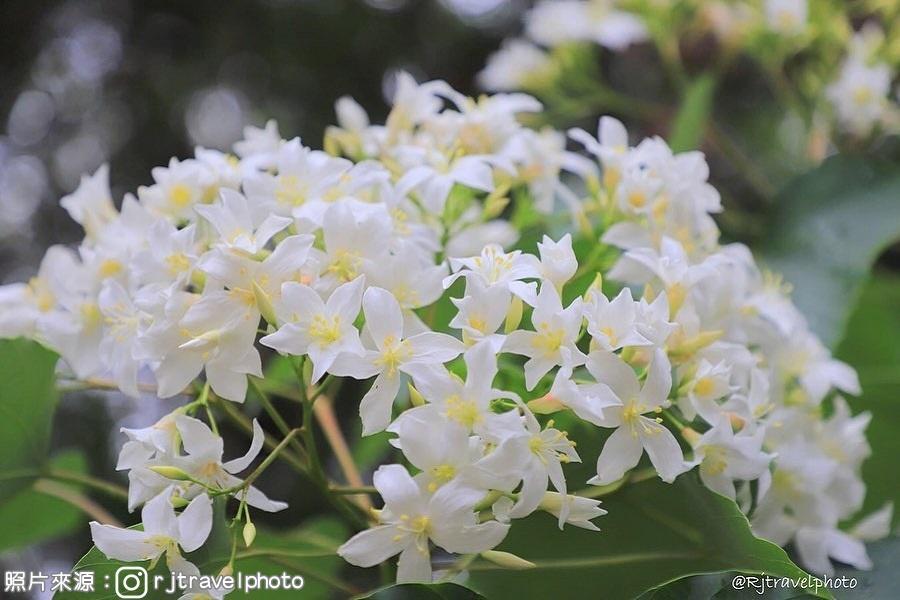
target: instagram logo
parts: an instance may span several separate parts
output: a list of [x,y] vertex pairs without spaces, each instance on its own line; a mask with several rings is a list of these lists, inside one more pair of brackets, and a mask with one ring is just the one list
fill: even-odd
[[144,598],[148,592],[148,573],[145,568],[137,566],[120,567],[115,573],[115,593],[119,598],[128,600]]

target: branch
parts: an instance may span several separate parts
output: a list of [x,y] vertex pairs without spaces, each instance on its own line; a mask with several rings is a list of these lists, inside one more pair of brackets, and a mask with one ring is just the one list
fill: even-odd
[[44,479],[40,479],[34,483],[33,489],[38,492],[61,500],[77,508],[100,523],[122,527],[121,523],[100,505],[84,495],[66,486]]

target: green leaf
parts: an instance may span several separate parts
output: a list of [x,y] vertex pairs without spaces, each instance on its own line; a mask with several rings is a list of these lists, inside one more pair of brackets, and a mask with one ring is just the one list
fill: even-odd
[[[42,493],[32,488],[25,488],[0,505],[0,530],[3,534],[0,538],[0,553],[8,550],[27,547],[51,539],[72,533],[85,524],[86,520],[82,512],[71,504],[53,496]],[[53,458],[50,463],[53,468],[79,473],[87,472],[85,456],[79,451],[66,451]]]
[[[603,597],[608,599],[633,598],[644,592],[688,576],[733,571],[756,574],[762,573],[790,577],[806,576],[777,545],[757,538],[751,533],[748,522],[734,502],[705,488],[693,472],[680,477],[671,485],[655,480],[629,485],[605,499],[603,506],[610,514],[596,520],[601,532],[588,531],[570,526],[560,532],[555,518],[543,513],[515,522],[508,537],[497,549],[511,552],[535,563],[537,568],[509,571],[482,560],[471,565],[469,585],[488,597],[553,598],[564,590],[566,597]],[[820,590],[820,597],[831,597]]]
[[698,149],[702,140],[713,106],[713,98],[716,86],[716,79],[711,73],[704,73],[695,79],[687,89],[680,107],[674,119],[669,137],[669,144],[674,152],[681,152]]
[[[359,592],[340,580],[337,574],[344,562],[334,552],[347,533],[337,520],[322,519],[290,532],[279,535],[261,528],[252,547],[247,550],[239,540],[234,573],[276,575],[284,573],[304,576],[303,590],[251,590],[246,596],[263,600],[301,597],[324,600],[333,597],[336,591],[345,597]],[[74,571],[90,571],[94,573],[95,593],[74,592],[57,594],[54,600],[110,600],[118,597],[115,592],[116,572],[123,567],[147,567],[149,563],[125,563],[107,558],[95,546],[75,564]],[[221,544],[208,542],[205,546],[196,552],[185,555],[188,560],[194,562],[203,574],[217,575],[229,558],[230,546],[224,549]],[[149,574],[150,582],[156,576],[165,587],[169,587],[169,574],[163,557]],[[146,598],[151,600],[176,597],[181,594],[169,595],[151,585]],[[224,522],[224,516],[220,514],[214,526],[213,537],[217,531],[231,534]],[[236,589],[233,594],[244,595]],[[140,524],[131,528],[140,530]]]
[[47,456],[52,417],[57,401],[54,377],[57,355],[32,341],[23,339],[0,340],[0,438],[3,442],[3,451],[0,455],[0,502],[27,486],[34,478],[25,476],[30,472],[41,467]]
[[430,599],[439,600],[484,600],[483,596],[463,586],[452,583],[441,583],[439,584],[399,584],[380,589],[368,595],[361,597],[361,600],[369,599],[376,600],[426,600]]
[[[866,514],[883,506],[885,502],[892,501],[896,507],[900,507],[900,486],[897,482],[897,458],[900,454],[900,353],[900,276],[877,273],[863,290],[857,309],[849,319],[846,335],[836,354],[857,369],[863,392],[860,398],[847,398],[854,412],[869,411],[873,415],[866,432],[873,454],[864,462],[862,472],[867,491],[862,513]],[[894,524],[900,522],[895,509]]]
[[882,249],[900,236],[900,168],[854,157],[836,156],[825,161],[820,167],[796,179],[777,196],[766,240],[761,248],[763,261],[771,269],[782,274],[794,287],[793,299],[809,321],[811,328],[833,349],[840,340],[849,312],[853,307],[873,263]]

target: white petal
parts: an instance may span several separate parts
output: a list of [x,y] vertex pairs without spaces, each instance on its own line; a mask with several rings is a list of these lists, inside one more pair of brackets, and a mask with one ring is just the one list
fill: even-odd
[[378,348],[382,348],[386,338],[391,337],[396,344],[401,340],[403,329],[403,319],[400,306],[395,297],[389,292],[381,288],[373,287],[365,291],[363,298],[363,308],[366,319],[366,326],[369,330]]
[[186,452],[191,455],[217,458],[221,458],[223,451],[223,442],[221,437],[214,434],[208,426],[200,420],[184,415],[177,415],[175,419],[175,423],[181,437]]
[[402,551],[398,562],[397,583],[410,583],[421,582],[430,583],[432,580],[432,570],[430,560],[430,554],[426,545],[422,551],[415,545],[411,545]]
[[179,543],[185,552],[191,552],[199,548],[208,538],[212,525],[212,501],[205,493],[193,499],[177,518],[179,534]]
[[256,418],[253,419],[252,426],[253,433],[250,446],[247,452],[241,457],[228,461],[223,464],[224,469],[231,473],[238,473],[247,468],[260,452],[264,443],[264,433]]
[[597,461],[597,475],[588,482],[594,485],[605,485],[617,481],[623,477],[625,472],[637,465],[643,452],[643,448],[639,439],[631,434],[629,428],[624,426],[618,428],[607,440]]
[[104,555],[111,559],[129,562],[152,559],[161,554],[163,550],[155,545],[148,542],[149,536],[146,532],[120,528],[109,525],[103,525],[97,522],[91,522],[90,526],[93,542]]
[[498,545],[505,538],[510,526],[496,521],[489,521],[476,525],[457,529],[450,524],[446,526],[437,526],[433,536],[435,543],[448,551],[458,553],[476,553],[488,550]]
[[382,372],[375,380],[370,389],[360,402],[360,415],[363,425],[363,436],[370,435],[384,430],[390,424],[393,404],[400,387],[400,379],[398,375],[390,376]]
[[422,512],[421,492],[415,482],[403,466],[396,464],[383,465],[377,469],[373,476],[373,484],[384,500],[386,508],[397,514],[414,514]]
[[653,420],[642,417],[636,417],[642,420],[642,424],[638,428],[641,441],[654,467],[663,481],[671,483],[680,474],[686,470],[685,464],[681,448],[674,436],[667,428]]
[[407,536],[400,535],[398,541],[397,536],[401,533],[394,525],[382,525],[358,533],[338,548],[337,553],[348,562],[354,565],[362,567],[370,567],[380,563],[403,550],[407,542]]

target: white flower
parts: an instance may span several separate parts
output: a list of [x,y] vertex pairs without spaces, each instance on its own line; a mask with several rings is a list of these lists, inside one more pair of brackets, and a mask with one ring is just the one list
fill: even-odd
[[451,258],[450,262],[451,270],[455,272],[444,280],[444,289],[449,288],[457,278],[478,278],[483,283],[489,286],[501,285],[527,303],[533,304],[535,300],[534,284],[527,284],[521,279],[539,279],[541,271],[540,261],[535,256],[522,253],[519,249],[506,254],[498,244],[487,244],[482,250],[480,256],[465,258]]
[[599,290],[592,290],[584,307],[584,313],[588,324],[586,329],[592,337],[592,344],[606,351],[611,352],[630,346],[650,346],[654,344],[638,332],[637,309],[637,304],[633,299],[630,289],[626,287],[611,301]]
[[387,241],[391,236],[392,224],[386,210],[371,210],[364,212],[351,205],[342,203],[333,205],[325,212],[322,227],[326,255],[321,259],[322,269],[322,280],[320,285],[324,291],[329,291],[340,284],[351,281],[378,268],[378,264],[387,257]]
[[461,330],[464,342],[470,346],[486,340],[495,352],[499,352],[506,336],[496,333],[504,322],[510,306],[511,295],[508,289],[502,286],[488,286],[480,280],[475,278],[469,278],[466,283],[466,294],[462,299],[450,298],[458,310],[448,326]]
[[670,362],[661,350],[655,350],[643,387],[632,368],[616,355],[597,352],[589,356],[587,366],[594,377],[608,386],[621,402],[621,406],[611,406],[604,409],[604,426],[616,428],[605,444],[597,462],[598,474],[589,483],[603,485],[617,481],[630,469],[637,465],[645,449],[661,479],[669,483],[687,469],[680,446],[672,433],[660,423],[659,417],[647,418],[645,414],[657,415],[669,404],[667,399],[671,386]]
[[589,40],[614,50],[622,50],[631,44],[646,39],[647,35],[646,28],[636,15],[615,9],[615,3],[611,0],[596,0],[589,2],[577,0],[550,1],[539,2],[527,16],[527,30],[529,37],[542,44],[552,46],[574,40]]
[[443,486],[455,482],[480,490],[498,490],[511,491],[521,481],[521,465],[527,451],[527,438],[523,436],[513,436],[504,440],[496,447],[490,447],[479,436],[470,436],[468,428],[428,408],[404,412],[387,430],[399,435],[394,444],[401,449],[406,459],[421,472],[414,477],[421,487],[432,493]]
[[174,292],[165,302],[164,313],[148,327],[142,339],[145,358],[159,360],[154,369],[158,384],[157,394],[161,397],[169,397],[182,392],[205,367],[207,379],[214,392],[223,398],[243,403],[247,387],[246,374],[262,377],[261,357],[254,344],[259,318],[258,312],[249,311],[246,304],[237,301],[226,291],[213,291],[199,297],[190,293]]
[[105,326],[103,337],[99,345],[100,356],[107,368],[111,371],[114,380],[122,391],[133,397],[138,397],[137,375],[140,364],[135,356],[134,343],[144,327],[147,316],[135,306],[125,289],[116,280],[107,280],[98,297],[98,307],[104,318]]
[[192,159],[181,161],[171,158],[168,167],[156,167],[152,171],[154,186],[143,186],[138,189],[138,197],[142,205],[154,213],[178,221],[192,221],[195,217],[194,207],[206,199],[212,199],[218,191],[213,173],[199,161]]
[[[257,421],[253,419],[253,435],[250,446],[245,455],[225,462],[222,459],[224,451],[222,438],[212,432],[206,424],[199,420],[185,415],[179,415],[174,418],[186,455],[176,455],[168,464],[178,468],[208,486],[224,490],[236,487],[244,482],[234,475],[246,470],[262,449],[264,442],[264,433]],[[234,494],[239,499],[245,499],[248,505],[270,512],[277,512],[287,507],[287,503],[271,500],[262,492],[252,485]],[[198,486],[192,485],[184,492],[188,497],[202,490]]]
[[500,49],[489,57],[486,66],[477,76],[478,83],[483,88],[490,91],[513,91],[525,88],[530,80],[537,79],[552,69],[552,62],[548,53],[539,47],[526,40],[520,39],[511,39],[504,41]]
[[492,520],[480,524],[472,507],[482,496],[481,492],[454,485],[445,485],[432,495],[421,489],[401,465],[386,465],[379,468],[374,475],[374,485],[384,499],[385,505],[378,518],[383,524],[357,534],[338,549],[338,554],[352,564],[364,567],[374,566],[399,553],[397,582],[432,582],[429,541],[451,553],[478,553],[495,547],[505,536],[509,526]]
[[411,364],[420,363],[433,365],[448,362],[460,354],[464,348],[462,343],[447,334],[432,332],[424,332],[404,337],[402,312],[397,300],[386,290],[372,287],[366,290],[362,302],[363,310],[366,320],[364,334],[373,340],[375,349],[366,349],[362,355],[351,353],[341,353],[329,368],[330,372],[338,376],[351,376],[357,379],[363,379],[378,375],[360,404],[360,414],[363,424],[363,435],[368,435],[385,429],[390,421],[392,404],[400,388],[400,374],[408,371]]
[[284,323],[277,332],[263,337],[260,342],[283,353],[299,356],[308,355],[313,364],[312,382],[317,382],[332,365],[339,354],[345,352],[362,356],[365,350],[360,341],[359,332],[353,324],[359,313],[364,286],[364,277],[359,277],[336,288],[325,303],[320,295],[308,286],[294,282],[287,282],[282,287],[282,299],[276,306],[276,315]]
[[607,514],[606,510],[599,508],[601,501],[574,495],[565,495],[555,492],[547,491],[540,503],[539,509],[546,511],[559,518],[563,518],[563,509],[568,510],[563,522],[585,529],[593,531],[601,531],[591,520],[595,518]]
[[576,299],[567,308],[563,309],[559,295],[554,287],[545,282],[541,287],[531,318],[535,331],[516,330],[508,335],[501,350],[530,357],[525,366],[526,387],[530,390],[555,366],[560,365],[573,366],[583,364],[586,357],[576,346],[583,320],[581,298]]
[[687,391],[687,403],[683,402],[679,404],[685,416],[690,419],[699,413],[706,421],[712,425],[718,422],[718,416],[722,414],[716,401],[734,392],[736,388],[731,385],[731,366],[722,361],[713,364],[705,359],[701,359]]
[[762,451],[765,431],[761,428],[751,434],[743,431],[737,435],[733,433],[731,422],[725,415],[693,444],[694,452],[694,462],[699,464],[700,478],[707,487],[730,498],[735,499],[734,480],[752,481],[757,479],[766,473],[773,456]]
[[880,62],[871,65],[861,58],[850,55],[841,66],[837,79],[826,88],[826,96],[833,106],[837,120],[841,128],[854,135],[861,137],[867,136],[873,129],[885,119],[889,107],[888,96],[893,75],[888,64]]
[[411,365],[412,376],[416,386],[429,404],[411,410],[404,414],[435,411],[465,427],[469,431],[493,440],[500,440],[523,433],[524,429],[516,410],[500,414],[491,411],[491,401],[500,398],[519,399],[514,394],[493,388],[493,381],[497,373],[496,355],[488,342],[482,342],[467,350],[464,355],[467,373],[465,382],[448,372],[446,368],[429,365]]
[[561,292],[563,285],[575,275],[578,267],[577,259],[573,250],[571,234],[567,233],[555,243],[549,236],[544,235],[542,241],[537,243],[543,278],[549,281]]
[[807,0],[766,0],[764,9],[767,24],[772,30],[783,34],[794,35],[802,33],[806,29],[808,11]]
[[284,229],[292,223],[291,219],[271,214],[266,214],[251,206],[243,195],[233,190],[223,189],[220,193],[220,203],[196,206],[195,210],[214,226],[220,237],[220,244],[224,247],[239,250],[251,255],[260,252],[275,234]]
[[[264,129],[252,126],[246,126],[243,131],[244,139],[239,141],[234,144],[235,153],[240,157],[245,158],[265,158],[277,152],[282,145],[283,141],[279,132],[277,123],[273,118],[266,122]],[[259,166],[266,166],[265,161]]]
[[200,547],[208,538],[212,525],[212,502],[206,494],[198,496],[177,516],[174,510],[169,493],[164,491],[145,505],[142,511],[143,530],[125,529],[99,523],[95,521],[90,523],[92,538],[98,549],[110,559],[128,562],[151,560],[153,565],[165,554],[167,566],[174,573],[200,575],[197,567],[183,557],[181,552],[192,552]]
[[[512,518],[524,517],[534,511],[544,498],[549,480],[558,492],[563,495],[564,500],[568,500],[566,480],[561,464],[582,461],[575,450],[573,442],[568,439],[567,433],[552,427],[552,420],[543,431],[533,415],[525,408],[525,421],[528,432],[527,446],[529,451],[527,461],[521,471],[523,481],[516,504],[509,513]],[[568,507],[564,502],[557,514],[561,529],[568,516]]]
[[113,221],[118,215],[112,200],[109,184],[109,169],[108,164],[102,164],[93,175],[82,175],[78,188],[73,193],[63,197],[60,201],[61,206],[66,209],[72,219],[82,225],[87,239],[96,239],[106,225]]

